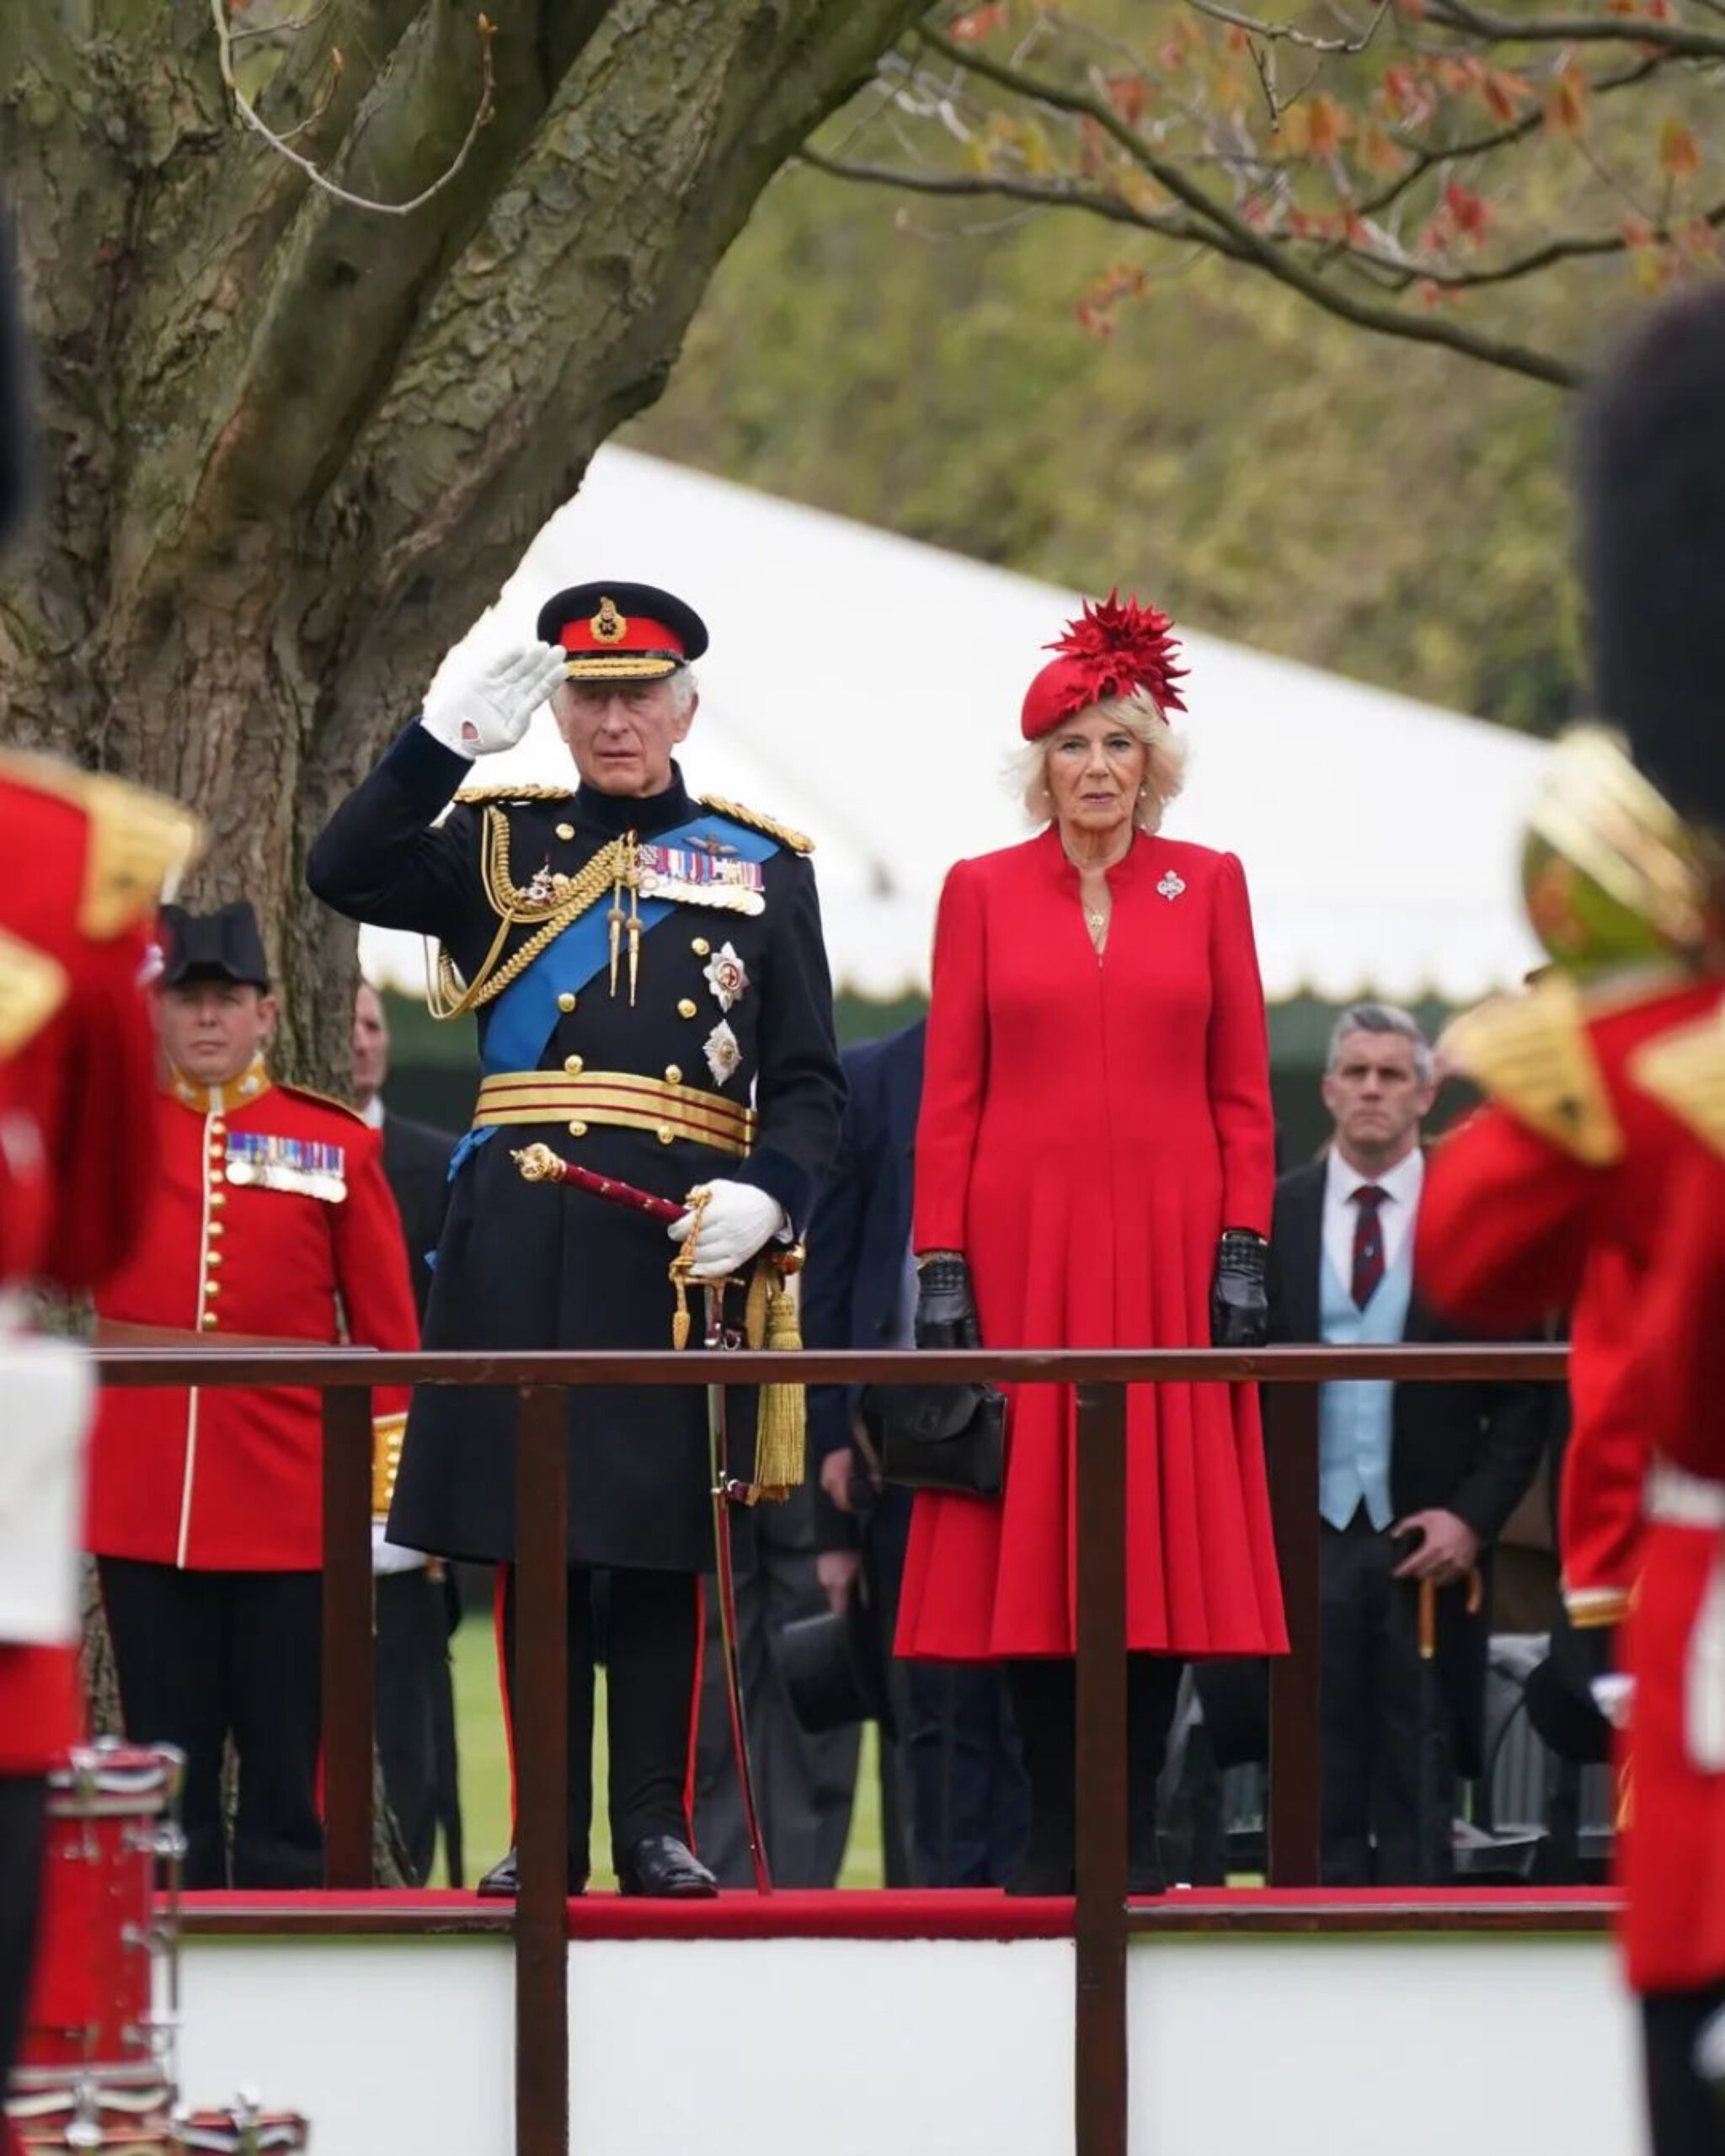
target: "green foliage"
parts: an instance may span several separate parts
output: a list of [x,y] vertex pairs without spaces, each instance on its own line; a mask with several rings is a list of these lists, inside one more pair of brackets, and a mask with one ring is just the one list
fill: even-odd
[[[1191,626],[1519,727],[1546,731],[1579,708],[1579,652],[1560,396],[1453,356],[1350,331],[1214,259],[1187,258],[1081,217],[897,197],[792,168],[770,188],[710,287],[666,396],[626,437],[634,446],[1075,589],[1135,588]],[[1108,312],[1108,334],[1085,331],[1076,312],[1123,263],[1136,296]],[[853,121],[841,114],[824,138],[836,148]]]

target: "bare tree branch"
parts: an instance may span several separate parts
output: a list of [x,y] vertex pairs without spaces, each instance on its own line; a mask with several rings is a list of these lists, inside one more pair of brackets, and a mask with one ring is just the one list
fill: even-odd
[[1356,36],[1336,39],[1318,36],[1290,24],[1269,23],[1223,5],[1221,0],[1187,0],[1194,11],[1243,31],[1268,43],[1285,43],[1309,51],[1325,55],[1356,56],[1368,49],[1388,13],[1391,0],[1380,0],[1366,28]]
[[1508,17],[1476,8],[1467,0],[1429,0],[1430,19],[1496,43],[1507,45],[1619,43],[1655,48],[1671,56],[1713,59],[1725,58],[1725,35],[1716,35],[1669,20],[1638,14]]
[[227,0],[209,0],[222,77],[233,104],[243,121],[304,174],[312,184],[344,204],[375,213],[408,217],[448,186],[464,167],[480,131],[492,115],[494,84],[490,46],[495,29],[483,13],[477,18],[482,64],[481,91],[471,124],[452,160],[438,177],[406,201],[387,203],[350,192],[330,179],[317,163],[291,147],[291,136],[276,133],[264,122],[238,84],[227,20]]
[[977,51],[962,47],[925,24],[915,34],[953,64],[1018,96],[1088,120],[1118,145],[1169,195],[1186,206],[1203,228],[1240,262],[1259,270],[1325,311],[1355,326],[1445,348],[1475,360],[1560,387],[1573,387],[1581,378],[1575,366],[1551,354],[1465,326],[1433,312],[1418,314],[1356,299],[1292,256],[1199,185],[1178,161],[1162,155],[1102,99],[1047,82]]

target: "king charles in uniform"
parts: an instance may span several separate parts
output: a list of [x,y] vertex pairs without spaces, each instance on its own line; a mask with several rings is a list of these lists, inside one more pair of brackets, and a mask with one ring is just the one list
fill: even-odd
[[[318,1395],[304,1390],[151,1388],[110,1390],[95,1428],[88,1541],[99,1565],[127,1733],[136,1742],[174,1743],[187,1755],[183,1809],[188,1886],[305,1886],[321,1883],[322,1834],[318,1787],[321,1725],[322,1417]],[[417,1326],[399,1215],[382,1172],[381,1140],[352,1110],[272,1079],[264,1054],[275,1015],[258,924],[243,903],[202,917],[167,907],[158,1013],[165,1068],[152,1108],[162,1177],[131,1259],[98,1292],[99,1337],[119,1343],[351,1343],[395,1353],[417,1347]],[[224,1748],[231,1735],[239,1764],[230,1863],[221,1796]],[[406,1400],[378,1390],[378,1446],[398,1438]]]
[[[1651,2138],[1655,2156],[1716,2156],[1725,2145],[1725,1425],[1718,1412],[1725,1322],[1725,771],[1717,712],[1725,633],[1725,293],[1709,288],[1653,313],[1589,398],[1583,430],[1584,557],[1599,707],[1634,752],[1594,728],[1572,736],[1557,751],[1529,835],[1529,913],[1559,965],[1530,995],[1470,1016],[1452,1034],[1455,1061],[1486,1090],[1489,1104],[1437,1152],[1420,1222],[1418,1258],[1432,1299],[1485,1329],[1509,1329],[1550,1306],[1571,1310],[1573,1417],[1560,1526],[1566,1593],[1577,1624],[1621,1627],[1628,1685],[1623,1938],[1629,1978],[1642,2003]],[[1623,1720],[1621,1679],[1598,1688]]]
[[[320,835],[307,864],[312,889],[350,917],[441,940],[441,1016],[476,1015],[482,1076],[472,1130],[458,1153],[424,1332],[428,1348],[665,1348],[671,1343],[670,1245],[650,1221],[563,1187],[525,1183],[510,1155],[540,1139],[572,1161],[681,1203],[697,1185],[712,1192],[696,1230],[692,1277],[723,1282],[798,1232],[836,1143],[843,1095],[815,888],[805,840],[735,804],[690,796],[673,755],[697,713],[692,663],[708,641],[693,609],[654,587],[606,581],[559,592],[540,611],[537,644],[435,686],[425,707]],[[714,1558],[705,1403],[700,1388],[574,1390],[569,1406],[569,1888],[579,1892],[589,1870],[594,1662],[601,1651],[608,1667],[611,1848],[623,1892],[669,1896],[711,1893],[713,1879],[691,1852],[687,1806],[702,1611],[699,1576]],[[414,1402],[391,1529],[397,1539],[457,1558],[508,1561],[513,1550],[512,1398],[505,1390],[425,1388]],[[466,788],[474,758],[514,745],[547,696],[579,784]],[[752,1405],[734,1402],[733,1470],[747,1481]],[[608,1574],[604,1640],[597,1638],[594,1572]],[[481,1890],[514,1891],[512,1852]],[[512,1668],[513,1595],[505,1589],[505,1668]]]

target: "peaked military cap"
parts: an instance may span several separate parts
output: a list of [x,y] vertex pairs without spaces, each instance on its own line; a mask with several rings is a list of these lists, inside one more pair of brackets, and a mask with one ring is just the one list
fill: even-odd
[[248,902],[233,902],[206,915],[196,915],[174,905],[162,909],[164,947],[161,985],[174,986],[211,980],[225,980],[267,990],[270,984],[265,953],[255,914]]
[[693,609],[669,592],[644,584],[595,581],[562,590],[545,604],[538,616],[537,632],[542,642],[561,646],[569,655],[565,672],[575,680],[661,679],[702,655],[708,645],[708,628]]

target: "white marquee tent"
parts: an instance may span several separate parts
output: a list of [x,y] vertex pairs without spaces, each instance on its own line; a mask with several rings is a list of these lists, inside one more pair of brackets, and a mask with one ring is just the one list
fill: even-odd
[[[1020,812],[1003,776],[1025,684],[1076,603],[1069,592],[630,451],[608,447],[595,457],[580,494],[547,523],[499,599],[451,658],[460,660],[531,636],[539,601],[561,586],[605,575],[661,584],[691,599],[709,623],[713,648],[701,665],[702,707],[683,760],[691,785],[756,805],[812,835],[836,982],[874,997],[925,984],[934,904],[948,864],[1025,835]],[[1519,823],[1546,750],[1531,739],[1309,668],[1192,632],[1186,637],[1189,782],[1167,819],[1169,833],[1238,852],[1248,873],[1267,994],[1340,1001],[1365,991],[1407,1002],[1428,994],[1460,1003],[1518,981],[1538,955],[1522,921],[1515,878]],[[547,714],[516,750],[485,761],[476,779],[561,780],[570,768]],[[412,990],[425,979],[417,940],[368,931],[362,952],[371,978]]]

